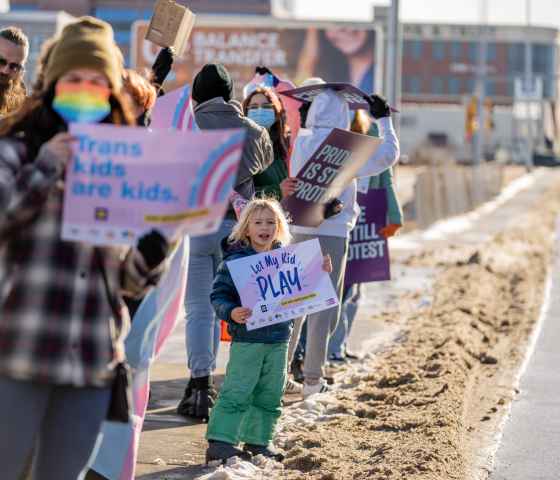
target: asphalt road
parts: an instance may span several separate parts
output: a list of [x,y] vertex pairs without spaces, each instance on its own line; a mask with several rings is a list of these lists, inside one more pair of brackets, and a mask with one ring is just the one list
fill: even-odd
[[556,239],[556,253],[551,278],[550,302],[544,316],[535,346],[520,383],[520,392],[512,406],[511,415],[506,424],[501,443],[496,456],[494,470],[489,480],[560,480],[560,250],[560,223],[558,224]]

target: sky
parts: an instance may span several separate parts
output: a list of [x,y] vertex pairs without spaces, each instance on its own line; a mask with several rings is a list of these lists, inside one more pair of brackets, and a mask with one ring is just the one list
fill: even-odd
[[[484,0],[400,0],[400,13],[402,21],[415,22],[477,23],[481,17],[481,4]],[[305,18],[337,18],[347,20],[357,20],[366,21],[372,18],[373,5],[388,5],[388,0],[295,0],[297,16]],[[526,24],[525,6],[527,0],[485,0],[487,6],[489,23],[508,24]],[[531,7],[531,23],[535,25],[560,28],[560,0],[529,0]]]

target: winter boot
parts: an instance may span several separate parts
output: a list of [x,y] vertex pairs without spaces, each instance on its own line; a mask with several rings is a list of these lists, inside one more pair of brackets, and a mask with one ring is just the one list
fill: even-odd
[[290,368],[294,380],[299,383],[303,383],[304,379],[303,370],[303,360],[298,358],[294,358],[291,363]]
[[236,456],[244,460],[250,460],[251,456],[250,453],[244,451],[227,442],[213,440],[209,440],[209,445],[206,451],[206,464],[213,461],[221,461],[224,465],[228,459]]
[[286,456],[284,454],[274,448],[272,445],[266,446],[250,444],[244,444],[244,451],[249,453],[253,456],[262,455],[265,457],[273,459],[278,462],[282,462]]
[[177,413],[185,417],[190,417],[197,418],[208,421],[210,408],[212,408],[217,394],[212,385],[212,380],[210,376],[191,378],[185,390],[184,396],[177,408]]

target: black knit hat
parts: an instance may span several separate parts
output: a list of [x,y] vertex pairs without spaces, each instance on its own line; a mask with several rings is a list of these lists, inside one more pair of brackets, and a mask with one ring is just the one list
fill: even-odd
[[222,97],[226,102],[232,99],[233,82],[229,73],[223,65],[219,64],[206,64],[196,76],[193,82],[192,93],[192,98],[199,104],[216,97]]

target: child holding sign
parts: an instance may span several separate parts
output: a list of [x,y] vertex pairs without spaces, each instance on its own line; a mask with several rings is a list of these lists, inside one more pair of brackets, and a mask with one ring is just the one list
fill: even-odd
[[[286,380],[288,343],[292,330],[292,320],[249,331],[245,325],[252,313],[250,309],[242,307],[239,294],[236,289],[226,262],[279,248],[291,242],[287,219],[279,203],[269,199],[257,199],[251,201],[243,211],[240,220],[224,244],[224,262],[220,265],[212,287],[211,301],[218,317],[227,321],[232,341],[230,356],[225,379],[216,404],[211,413],[207,433],[209,444],[206,454],[206,461],[223,460],[235,456],[263,455],[281,461],[284,457],[270,445],[280,413],[281,401]],[[329,273],[332,269],[330,255],[325,255],[322,268]],[[237,448],[239,441],[245,442],[244,451]]]

